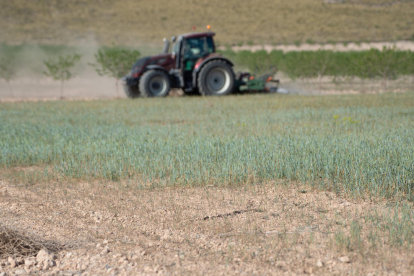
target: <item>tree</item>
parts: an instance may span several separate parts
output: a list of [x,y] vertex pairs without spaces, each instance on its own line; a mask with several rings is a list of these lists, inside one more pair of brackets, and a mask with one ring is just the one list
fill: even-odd
[[105,47],[100,49],[99,49],[97,53],[95,54],[96,64],[90,63],[90,65],[94,67],[97,73],[101,76],[107,76],[115,78],[116,95],[119,97],[118,88],[118,83],[120,78],[128,74],[133,65],[140,56],[140,52],[136,50],[132,50],[124,49],[117,47],[113,47],[109,48]]
[[332,73],[332,69],[330,68],[332,64],[332,57],[333,53],[332,51],[328,51],[318,50],[310,55],[311,57],[310,61],[309,62],[310,70],[309,77],[312,77],[315,73],[318,79],[318,89],[321,90],[322,86],[322,79],[330,70]]
[[396,50],[394,45],[393,49],[384,46],[382,51],[371,49],[366,53],[365,58],[361,60],[362,65],[361,66],[366,73],[365,74],[366,76],[375,77],[380,77],[382,80],[382,88],[386,90],[387,84],[387,79],[396,78],[398,73],[399,65],[401,59]]
[[303,73],[304,64],[305,64],[303,56],[305,56],[304,52],[300,51],[293,51],[285,54],[283,60],[283,72],[288,75],[289,78],[293,80],[304,77],[304,71]]
[[384,90],[386,87],[386,80],[390,78],[396,79],[398,72],[398,66],[400,62],[400,59],[396,51],[395,46],[392,48],[388,48],[384,46],[382,52],[382,56],[381,54],[378,58],[378,66],[377,73],[382,79],[382,86]]
[[407,51],[404,56],[404,64],[406,65],[405,72],[403,72],[407,75],[411,75],[413,88],[414,88],[414,52],[408,51]]
[[51,77],[55,80],[59,80],[61,83],[60,95],[60,99],[63,99],[63,89],[64,81],[71,80],[75,75],[71,70],[75,65],[81,59],[81,55],[75,54],[72,55],[60,56],[56,58],[51,58],[43,62],[47,68],[47,71],[43,71],[44,75]]
[[9,59],[3,58],[0,62],[0,78],[3,79],[8,83],[10,91],[13,97],[14,97],[14,95],[12,87],[10,81],[15,78],[16,72],[16,64],[14,58],[7,58]]

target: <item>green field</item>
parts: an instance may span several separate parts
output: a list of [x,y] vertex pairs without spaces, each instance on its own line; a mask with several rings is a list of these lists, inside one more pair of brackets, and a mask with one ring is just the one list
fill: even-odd
[[[0,104],[0,165],[3,169],[3,177],[16,182],[29,184],[44,181],[100,180],[126,181],[135,187],[196,186],[214,185],[229,186],[264,182],[274,179],[287,179],[348,195],[364,198],[368,196],[413,198],[414,171],[414,93],[390,94],[329,96],[296,96],[262,95],[234,96],[218,98],[183,98],[100,101],[86,101]],[[33,166],[33,170],[13,170],[15,168]]]
[[126,0],[122,1],[107,0],[89,1],[83,0],[57,1],[33,0],[35,1],[18,0],[12,1],[0,0],[0,42],[16,43],[73,44],[88,42],[95,42],[99,44],[136,45],[140,43],[156,42],[160,43],[162,38],[191,31],[192,26],[197,26],[197,30],[204,30],[207,24],[211,24],[213,31],[217,32],[217,39],[223,45],[229,44],[296,43],[304,42],[313,43],[359,41],[388,41],[410,39],[414,38],[414,1],[372,0],[359,0],[337,1],[342,3],[329,4],[321,0],[295,0],[291,1],[273,0],[248,1],[242,0],[218,1],[220,0],[198,1],[189,0],[171,1],[167,0],[147,1]]

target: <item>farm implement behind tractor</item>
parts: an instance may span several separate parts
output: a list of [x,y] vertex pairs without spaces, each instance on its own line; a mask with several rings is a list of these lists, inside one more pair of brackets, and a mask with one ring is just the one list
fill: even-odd
[[183,90],[185,94],[191,95],[198,94],[208,96],[215,96],[226,95],[236,92],[242,92],[246,91],[257,92],[287,92],[278,87],[279,81],[273,79],[273,75],[266,75],[259,77],[254,76],[249,73],[239,73],[236,78],[233,69],[233,63],[228,59],[216,52],[216,48],[213,37],[216,34],[212,32],[203,32],[201,33],[192,33],[180,35],[172,38],[173,45],[172,52],[169,52],[170,44],[168,40],[164,39],[164,46],[162,54],[153,56],[144,57],[135,62],[130,73],[126,76],[122,78],[126,95],[131,98],[141,97],[162,97],[167,96],[171,88],[179,88]]
[[287,94],[288,92],[287,90],[279,87],[280,81],[273,78],[273,74],[265,74],[261,76],[256,77],[255,75],[245,72],[240,72],[237,74],[235,86],[235,91],[240,92],[269,92]]

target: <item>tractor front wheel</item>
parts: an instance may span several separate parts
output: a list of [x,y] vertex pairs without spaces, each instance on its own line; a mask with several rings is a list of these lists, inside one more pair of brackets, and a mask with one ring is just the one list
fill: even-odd
[[139,91],[138,86],[130,86],[126,84],[123,85],[124,91],[125,93],[128,98],[138,98],[140,96],[140,92]]
[[139,90],[141,91],[142,96],[147,97],[164,97],[168,95],[170,90],[170,81],[169,77],[165,72],[158,70],[149,70],[143,74],[140,80],[139,86]]
[[230,65],[224,61],[220,60],[214,60],[209,62],[204,66],[202,68],[199,74],[197,84],[201,95],[210,96],[216,96],[227,95],[234,91],[234,73]]

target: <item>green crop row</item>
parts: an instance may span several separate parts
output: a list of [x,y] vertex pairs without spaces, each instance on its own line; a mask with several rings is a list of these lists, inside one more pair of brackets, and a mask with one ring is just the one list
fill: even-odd
[[400,51],[393,48],[385,48],[381,51],[374,49],[368,51],[338,52],[327,50],[292,52],[273,51],[269,53],[263,50],[254,52],[246,51],[235,52],[231,50],[222,51],[223,54],[235,62],[236,65],[247,68],[252,72],[261,73],[268,71],[273,66],[284,73],[292,79],[301,78],[313,78],[325,76],[337,77],[341,76],[345,76],[365,78],[372,78],[393,79],[399,76],[406,75],[414,75],[414,52],[408,51]]
[[160,187],[168,186],[238,185],[248,183],[258,183],[275,179],[287,179],[357,196],[377,196],[394,197],[400,194],[414,199],[414,132],[413,93],[396,94],[345,96],[289,96],[263,95],[231,96],[227,98],[199,98],[143,99],[138,102],[125,100],[111,101],[0,104],[0,167],[6,172],[8,168],[34,166],[41,169],[40,176],[56,178],[93,180],[102,179],[132,181],[137,187],[149,184]]

